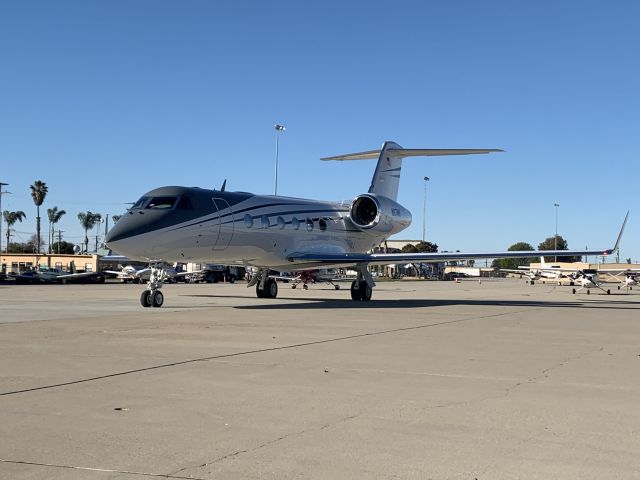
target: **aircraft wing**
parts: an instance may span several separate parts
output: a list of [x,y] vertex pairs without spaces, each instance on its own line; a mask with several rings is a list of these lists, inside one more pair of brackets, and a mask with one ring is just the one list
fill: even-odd
[[[380,265],[415,262],[422,263],[436,263],[448,261],[490,258],[522,258],[536,256],[539,251],[505,251],[503,252],[469,253],[459,252],[419,253],[396,253],[360,254],[356,253],[334,254],[294,253],[287,257],[290,262],[312,264],[316,266],[325,265],[337,265],[344,266],[365,263],[372,265]],[[608,255],[614,252],[614,249],[605,249],[601,250],[553,250],[545,251],[545,255],[558,256]]]
[[83,273],[79,273],[61,274],[56,276],[55,278],[56,280],[61,279],[79,278],[93,276],[94,276],[101,272],[81,272]]
[[[540,256],[542,251],[504,251],[502,252],[470,253],[458,252],[418,253],[379,253],[375,254],[359,253],[330,254],[300,252],[291,254],[286,258],[291,262],[315,267],[320,266],[346,266],[358,264],[380,265],[415,262],[426,263],[436,263],[450,261],[489,258],[523,258]],[[574,250],[545,250],[542,254],[546,256],[595,256],[609,255],[618,250],[621,239],[625,228],[629,213],[627,213],[614,246],[608,249]]]

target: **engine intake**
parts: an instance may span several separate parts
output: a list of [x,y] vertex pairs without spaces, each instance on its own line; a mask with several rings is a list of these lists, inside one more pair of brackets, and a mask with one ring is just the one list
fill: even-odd
[[350,209],[350,218],[352,223],[358,228],[362,230],[372,230],[377,232],[392,233],[398,232],[408,227],[411,222],[411,215],[409,211],[396,202],[386,197],[370,194],[364,194],[355,198],[352,203]]
[[351,220],[360,228],[372,228],[379,220],[378,216],[379,210],[378,202],[376,202],[374,198],[367,196],[359,196],[353,202],[350,210]]

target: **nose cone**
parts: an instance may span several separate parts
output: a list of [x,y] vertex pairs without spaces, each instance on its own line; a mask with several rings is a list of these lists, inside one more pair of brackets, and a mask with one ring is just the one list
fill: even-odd
[[153,213],[140,210],[129,211],[119,219],[119,220],[108,233],[105,240],[107,247],[121,255],[125,255],[132,258],[144,257],[144,253],[145,243],[142,237],[157,228],[158,214]]

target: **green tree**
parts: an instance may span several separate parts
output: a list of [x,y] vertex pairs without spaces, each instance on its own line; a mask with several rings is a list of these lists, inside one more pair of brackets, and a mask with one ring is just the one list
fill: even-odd
[[408,243],[401,248],[401,252],[404,253],[417,253],[418,251],[417,247],[412,244]]
[[27,253],[31,254],[35,253],[40,250],[36,248],[37,235],[32,235],[28,242],[18,243],[14,242],[9,245],[8,253]]
[[[568,242],[560,235],[547,237],[543,242],[538,245],[538,250],[542,251],[555,249],[560,250],[568,250]],[[582,257],[576,256],[558,256],[557,259],[558,262],[573,262],[580,261]],[[545,261],[554,261],[556,257],[552,256],[545,256]]]
[[[48,192],[48,188],[45,183],[40,180],[37,180],[30,186],[31,190],[31,195],[35,204],[37,208],[36,227],[36,243],[38,246],[41,245],[40,238],[40,233],[41,229],[40,222],[40,214],[39,209],[43,202]],[[37,253],[41,253],[39,247]]]
[[52,245],[54,241],[54,232],[55,224],[59,222],[62,216],[66,214],[66,210],[58,210],[57,205],[52,208],[47,209],[47,213],[49,222],[49,236],[48,240],[49,246],[49,250],[48,248],[49,253],[52,253]]
[[7,229],[6,234],[7,240],[6,242],[7,248],[6,252],[11,253],[9,249],[11,231],[11,227],[17,222],[22,222],[26,218],[26,214],[22,211],[9,211],[5,210],[2,214],[5,222],[7,225]]
[[84,251],[88,253],[88,241],[89,243],[88,235],[88,231],[94,227],[101,219],[101,215],[97,213],[93,213],[90,211],[78,213],[77,217],[79,220],[85,232],[84,245]]
[[438,245],[431,242],[429,242],[421,241],[416,244],[417,251],[423,253],[434,253],[438,252]]
[[74,254],[74,244],[69,242],[63,241],[59,241],[61,242],[55,242],[52,246],[52,251],[58,254]]
[[[518,269],[519,266],[527,265],[537,260],[536,257],[527,257],[525,258],[509,258],[495,259],[492,263],[492,268],[505,269]],[[509,247],[507,251],[533,251],[535,250],[533,246],[526,242],[517,242]]]

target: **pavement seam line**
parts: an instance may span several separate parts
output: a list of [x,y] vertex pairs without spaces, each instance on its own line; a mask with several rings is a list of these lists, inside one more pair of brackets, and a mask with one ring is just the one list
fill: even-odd
[[258,349],[186,360],[157,365],[108,374],[77,380],[5,392],[0,392],[0,396],[7,396],[74,385],[132,374],[195,363],[260,353],[285,350],[355,339],[361,338],[422,329],[471,321],[521,313],[525,310],[520,311],[512,311],[473,317],[462,318],[433,323],[380,331],[364,333],[309,342]]
[[87,471],[122,474],[139,476],[156,477],[183,480],[207,480],[190,476],[189,477],[172,475],[173,474],[163,474],[146,472],[142,472],[121,470],[101,468],[87,467],[76,466],[34,462],[13,460],[0,459],[0,462],[20,465],[24,465],[46,467],[50,467],[62,469],[69,469]]

